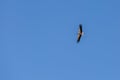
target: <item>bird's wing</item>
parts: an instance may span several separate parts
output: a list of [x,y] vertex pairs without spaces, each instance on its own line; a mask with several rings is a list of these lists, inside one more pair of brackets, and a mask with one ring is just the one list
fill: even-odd
[[80,31],[81,34],[82,32],[82,24],[79,25]]
[[78,43],[80,40],[81,36],[82,35],[78,34],[77,41]]

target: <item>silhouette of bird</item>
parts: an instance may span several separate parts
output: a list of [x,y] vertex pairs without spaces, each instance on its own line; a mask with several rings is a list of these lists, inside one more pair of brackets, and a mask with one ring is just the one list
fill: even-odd
[[77,40],[77,44],[80,40],[82,35],[83,35],[82,28],[82,24],[80,24],[79,27],[78,35]]

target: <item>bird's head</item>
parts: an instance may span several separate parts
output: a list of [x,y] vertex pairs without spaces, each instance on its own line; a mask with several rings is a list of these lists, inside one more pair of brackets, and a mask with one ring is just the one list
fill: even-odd
[[82,35],[84,35],[84,32],[82,32]]

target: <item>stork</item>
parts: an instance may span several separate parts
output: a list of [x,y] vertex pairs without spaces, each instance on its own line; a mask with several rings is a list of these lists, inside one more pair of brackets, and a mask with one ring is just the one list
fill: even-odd
[[77,39],[77,43],[80,41],[81,37],[83,34],[82,28],[82,24],[80,24],[79,27],[78,35]]

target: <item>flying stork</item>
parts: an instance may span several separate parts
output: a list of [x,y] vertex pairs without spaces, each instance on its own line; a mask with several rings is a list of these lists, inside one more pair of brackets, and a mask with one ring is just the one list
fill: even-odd
[[82,35],[83,35],[82,28],[82,24],[80,24],[79,27],[78,35],[77,40],[77,44],[80,40]]

